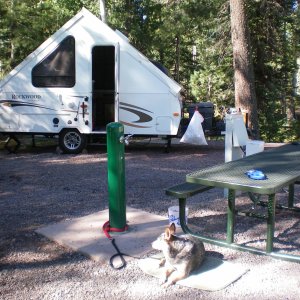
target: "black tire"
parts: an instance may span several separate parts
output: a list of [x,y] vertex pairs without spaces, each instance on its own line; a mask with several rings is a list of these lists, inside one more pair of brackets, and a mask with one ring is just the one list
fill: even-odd
[[77,154],[81,152],[86,146],[87,140],[85,135],[81,134],[78,130],[74,129],[64,129],[59,135],[59,145],[63,153],[73,154]]

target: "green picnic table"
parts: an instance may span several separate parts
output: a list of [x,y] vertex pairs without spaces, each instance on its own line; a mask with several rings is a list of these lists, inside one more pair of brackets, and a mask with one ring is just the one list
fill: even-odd
[[[238,250],[248,251],[252,253],[268,255],[278,258],[293,261],[300,262],[300,255],[292,255],[273,251],[273,246],[275,219],[275,209],[278,208],[292,210],[296,212],[300,212],[300,208],[294,206],[294,184],[300,177],[300,145],[288,144],[283,146],[256,154],[237,160],[196,171],[186,176],[186,181],[190,183],[195,183],[210,187],[216,187],[228,189],[227,228],[227,235],[226,240],[222,240],[194,233],[188,226],[185,221],[185,214],[186,198],[179,199],[181,227],[183,231],[197,237],[203,241],[221,246],[232,248]],[[267,238],[265,250],[234,243],[235,214],[266,219],[267,226]],[[238,212],[235,205],[236,191],[242,191],[247,192],[253,202],[266,206],[266,215]],[[276,205],[276,193],[282,190],[282,188],[289,186],[289,193],[287,206]],[[268,178],[264,180],[255,180],[248,177],[245,173],[252,169],[261,170]],[[261,201],[261,195],[267,195],[267,201]]]

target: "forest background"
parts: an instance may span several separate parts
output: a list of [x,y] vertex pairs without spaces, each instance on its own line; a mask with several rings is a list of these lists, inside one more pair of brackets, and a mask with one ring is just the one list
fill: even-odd
[[[215,106],[215,118],[223,118],[226,107],[234,107],[234,71],[232,53],[229,0],[106,0],[106,20],[109,26],[125,34],[133,45],[149,58],[162,63],[169,71],[169,75],[184,87],[184,98],[186,106],[193,102],[212,102]],[[300,103],[299,73],[300,59],[300,14],[297,0],[245,0],[250,36],[251,53],[254,67],[255,88],[260,131],[260,138],[268,142],[280,142],[289,141],[299,138],[300,130],[297,109]],[[0,7],[0,79],[17,65],[28,55],[83,7],[87,8],[96,15],[100,15],[99,0],[1,0]]]

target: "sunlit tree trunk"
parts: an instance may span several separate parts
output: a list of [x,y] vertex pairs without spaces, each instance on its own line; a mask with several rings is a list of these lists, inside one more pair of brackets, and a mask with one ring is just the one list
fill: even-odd
[[[11,63],[13,63],[15,58],[15,48],[13,36],[14,34],[14,23],[13,19],[10,23],[10,59]],[[14,11],[15,1],[13,0],[11,2],[10,11],[11,9],[11,15],[14,15]]]
[[106,23],[106,11],[105,4],[105,0],[99,0],[100,17],[100,18],[102,21],[102,22]]
[[257,138],[259,134],[256,94],[255,92],[254,73],[251,52],[250,37],[245,6],[245,0],[230,0],[231,31],[233,50],[234,81],[235,87],[235,106],[239,109],[248,111],[249,121],[249,126]]

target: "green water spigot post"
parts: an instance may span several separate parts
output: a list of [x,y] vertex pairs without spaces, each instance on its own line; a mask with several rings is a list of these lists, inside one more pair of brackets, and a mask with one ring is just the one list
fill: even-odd
[[108,183],[109,205],[109,221],[110,227],[116,228],[121,230],[126,228],[126,208],[125,185],[125,157],[124,134],[124,126],[117,122],[112,122],[107,125],[107,141],[108,171]]

